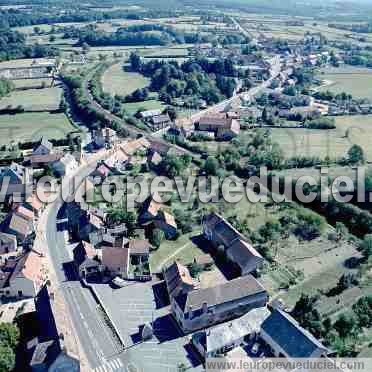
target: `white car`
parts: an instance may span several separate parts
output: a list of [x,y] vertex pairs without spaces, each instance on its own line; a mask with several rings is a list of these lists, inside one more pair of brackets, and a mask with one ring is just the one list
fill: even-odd
[[124,287],[127,283],[126,281],[119,277],[115,277],[112,281],[113,284],[119,287]]
[[253,354],[257,354],[260,346],[260,344],[256,342],[252,347],[251,351],[252,351]]

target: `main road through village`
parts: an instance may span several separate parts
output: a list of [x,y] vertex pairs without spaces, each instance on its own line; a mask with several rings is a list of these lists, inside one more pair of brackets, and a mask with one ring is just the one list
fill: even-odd
[[[47,207],[45,214],[47,212],[45,230],[49,256],[55,271],[58,283],[58,289],[61,293],[67,305],[74,328],[84,352],[86,358],[91,368],[89,371],[94,370],[105,372],[114,371],[126,371],[127,359],[128,353],[123,353],[123,349],[113,335],[112,330],[104,323],[104,319],[90,290],[82,286],[80,282],[76,279],[71,280],[69,272],[66,268],[71,259],[67,246],[66,231],[61,231],[57,228],[58,214],[64,203],[60,195],[55,202]],[[108,156],[108,152],[103,152],[90,164],[86,164],[80,167],[75,173],[75,184],[78,185],[92,171],[99,160]],[[71,191],[72,177],[68,186]]]

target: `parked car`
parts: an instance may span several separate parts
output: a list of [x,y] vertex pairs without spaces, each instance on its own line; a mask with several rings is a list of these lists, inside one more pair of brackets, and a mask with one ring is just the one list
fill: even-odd
[[119,277],[115,277],[112,281],[112,283],[116,286],[120,287],[124,287],[127,283],[126,281]]
[[257,354],[259,350],[260,345],[257,341],[252,347],[251,351],[252,351],[253,354]]

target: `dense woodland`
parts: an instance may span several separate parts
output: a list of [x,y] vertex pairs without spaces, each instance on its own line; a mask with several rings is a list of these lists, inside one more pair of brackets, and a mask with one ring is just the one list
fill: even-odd
[[171,11],[161,10],[142,10],[138,11],[118,10],[113,10],[109,8],[105,11],[98,11],[84,7],[80,7],[75,4],[66,4],[66,8],[62,2],[58,2],[54,8],[41,6],[35,7],[32,12],[27,12],[15,9],[3,10],[0,11],[0,25],[3,27],[14,27],[35,25],[44,24],[67,23],[72,22],[82,22],[103,21],[116,18],[131,19],[142,19],[143,17],[150,18],[173,16],[175,12]]
[[209,104],[216,103],[222,100],[223,98],[232,96],[236,86],[236,82],[234,78],[240,75],[234,66],[231,60],[225,59],[211,62],[207,59],[194,59],[186,61],[180,65],[176,62],[167,62],[156,60],[145,62],[136,54],[132,54],[130,57],[131,70],[139,72],[151,79],[150,90],[157,91],[161,99],[166,103],[170,103],[173,98],[185,96],[191,96],[200,98],[204,100]]

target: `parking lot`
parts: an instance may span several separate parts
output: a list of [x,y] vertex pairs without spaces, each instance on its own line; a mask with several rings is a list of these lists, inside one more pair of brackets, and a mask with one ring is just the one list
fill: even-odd
[[[182,335],[175,321],[170,314],[169,306],[165,306],[158,290],[153,290],[154,283],[137,283],[115,290],[108,285],[101,284],[93,286],[111,321],[124,341],[132,372],[148,371],[169,372],[177,371],[177,366],[182,363],[189,367],[200,365],[195,370],[202,370],[202,366],[189,344],[189,338]],[[154,336],[151,340],[143,342],[141,337],[143,325],[147,323],[153,323]],[[155,288],[160,286],[155,284]]]

